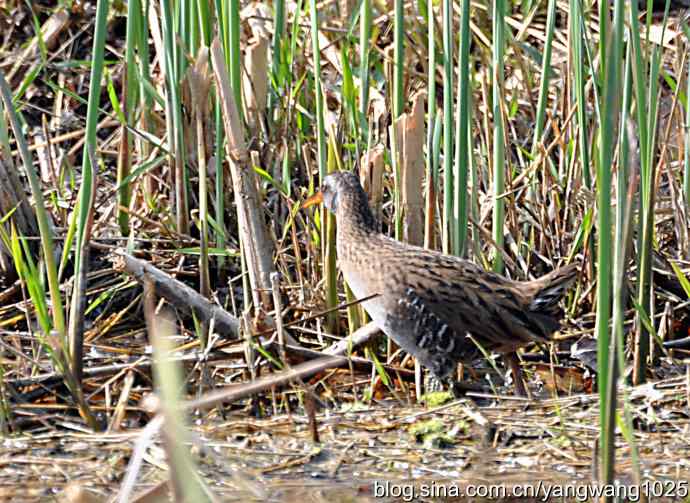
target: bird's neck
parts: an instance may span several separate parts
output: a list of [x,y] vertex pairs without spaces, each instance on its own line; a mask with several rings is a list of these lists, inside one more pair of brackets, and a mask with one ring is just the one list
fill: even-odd
[[376,224],[375,219],[371,211],[365,193],[352,195],[340,201],[336,215],[339,232],[344,231],[350,234],[370,234],[376,232]]

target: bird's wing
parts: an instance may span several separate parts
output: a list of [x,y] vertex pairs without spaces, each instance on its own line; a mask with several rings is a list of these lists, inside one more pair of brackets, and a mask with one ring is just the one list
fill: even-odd
[[[416,257],[427,261],[426,267],[409,267],[404,287],[397,292],[399,305],[416,307],[431,314],[429,318],[448,326],[449,331],[462,349],[454,348],[459,359],[464,360],[473,352],[467,347],[470,341],[467,337],[468,332],[486,351],[507,352],[536,341],[546,342],[555,328],[529,311],[529,299],[521,293],[515,282],[493,273],[487,272],[470,262],[436,254],[421,255]],[[446,346],[445,341],[438,341],[439,345]]]

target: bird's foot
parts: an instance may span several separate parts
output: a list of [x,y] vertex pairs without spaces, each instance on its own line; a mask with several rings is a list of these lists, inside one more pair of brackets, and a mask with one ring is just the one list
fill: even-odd
[[451,394],[454,399],[466,398],[467,392],[483,392],[485,391],[483,387],[479,385],[448,377],[444,378],[439,378],[431,374],[426,374],[424,380],[424,394],[427,395],[440,392],[446,390]]
[[515,395],[520,397],[531,398],[524,380],[519,358],[516,353],[512,352],[505,355],[505,358],[511,370],[515,388]]
[[451,378],[440,379],[430,374],[425,380],[425,393],[430,393],[443,391],[445,389],[452,394],[453,398],[457,399],[465,397],[466,391],[477,391],[477,388],[461,381]]
[[468,391],[477,392],[483,391],[482,387],[477,385],[454,379],[450,379],[448,382],[448,389],[456,399],[465,398]]

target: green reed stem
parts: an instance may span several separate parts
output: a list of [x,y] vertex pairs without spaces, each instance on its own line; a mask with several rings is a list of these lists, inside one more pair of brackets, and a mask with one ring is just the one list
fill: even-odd
[[621,108],[619,97],[620,93],[622,49],[623,45],[623,22],[624,4],[623,0],[616,0],[614,10],[613,33],[608,37],[603,38],[600,43],[607,44],[605,51],[609,58],[603,76],[602,124],[599,133],[599,143],[600,149],[597,170],[598,240],[597,269],[597,305],[596,318],[598,377],[600,404],[600,422],[601,482],[607,484],[612,482],[614,470],[614,459],[615,411],[610,408],[610,401],[615,403],[616,391],[615,373],[610,370],[610,358],[611,332],[609,327],[611,307],[611,272],[612,268],[611,177],[613,157],[617,142],[616,130]]
[[504,72],[504,57],[505,7],[504,0],[493,0],[493,38],[492,65],[494,70],[492,84],[493,136],[493,198],[494,202],[493,219],[493,238],[497,248],[493,268],[495,272],[503,272],[503,259],[501,251],[504,245],[504,229],[505,207],[503,196],[505,189],[505,156],[503,116],[502,111]]
[[464,256],[465,252],[468,226],[467,193],[468,173],[471,153],[471,146],[468,134],[471,118],[471,110],[469,106],[469,97],[472,85],[469,72],[470,62],[470,0],[461,0],[461,8],[460,31],[458,55],[458,76],[457,93],[458,97],[456,119],[454,180],[453,223],[453,231],[452,248],[455,255]]
[[555,28],[556,0],[549,0],[545,34],[546,38],[544,46],[544,52],[542,64],[541,80],[537,107],[534,134],[532,146],[532,152],[533,156],[536,154],[537,148],[541,141],[544,128],[546,106],[548,99],[548,94],[551,72],[551,62],[552,44]]
[[241,31],[240,22],[240,0],[229,0],[229,32],[228,63],[231,85],[241,122],[243,117],[241,71],[241,62],[240,35]]
[[[690,57],[688,63],[688,68],[686,78],[686,100],[685,121],[686,139],[684,149],[684,164],[683,187],[684,198],[686,207],[686,215],[690,215]],[[690,39],[690,29],[687,23],[683,23],[683,30],[686,36],[686,45]]]
[[431,213],[426,215],[424,243],[426,248],[432,248],[434,241],[434,215],[437,185],[437,165],[433,153],[433,136],[436,124],[436,55],[435,24],[433,14],[433,4],[428,4],[426,12],[428,47],[428,71],[427,94],[427,147],[426,170],[425,176],[426,180],[426,209]]
[[[270,74],[274,82],[278,82],[281,74],[282,54],[282,50],[286,27],[285,14],[285,0],[276,0],[273,2],[274,8],[274,27],[272,39],[272,60]],[[270,86],[267,108],[269,120],[273,120],[274,114],[274,109],[277,99],[276,90],[274,86]]]
[[362,0],[360,20],[360,67],[359,72],[360,82],[359,115],[361,142],[366,143],[368,135],[368,118],[369,96],[370,74],[369,68],[370,42],[372,34],[372,11],[371,0]]
[[404,92],[403,87],[404,83],[403,79],[404,75],[404,23],[403,0],[395,0],[394,7],[394,80],[393,85],[393,122],[403,113],[404,105]]
[[442,225],[442,249],[444,253],[451,253],[451,236],[450,231],[451,227],[453,196],[452,158],[453,144],[453,70],[452,66],[453,56],[453,46],[452,39],[453,35],[452,20],[452,0],[443,0],[443,45],[444,57],[443,86],[443,121],[444,185]]
[[582,32],[583,28],[581,6],[581,0],[570,0],[569,4],[571,15],[569,19],[574,79],[575,94],[577,107],[576,113],[578,151],[580,155],[580,165],[582,170],[585,187],[592,188],[592,180],[590,168],[590,153],[588,145],[588,134],[587,105],[585,93],[585,56],[583,48],[583,40],[584,36]]

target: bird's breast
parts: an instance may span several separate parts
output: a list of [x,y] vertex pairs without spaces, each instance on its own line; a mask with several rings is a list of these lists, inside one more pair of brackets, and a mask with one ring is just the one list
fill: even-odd
[[374,295],[375,297],[362,303],[364,308],[379,328],[383,329],[387,314],[385,308],[384,298],[385,292],[380,288],[376,288],[381,285],[366,273],[367,271],[352,264],[343,264],[341,267],[345,280],[352,291],[356,299],[362,299]]
[[403,281],[404,264],[400,262],[401,257],[396,248],[398,244],[381,236],[363,232],[359,232],[347,226],[338,227],[337,247],[339,266],[350,288],[357,299],[361,299],[375,295],[375,297],[362,303],[364,308],[377,326],[386,333],[385,328],[387,317],[396,300],[395,286]]

